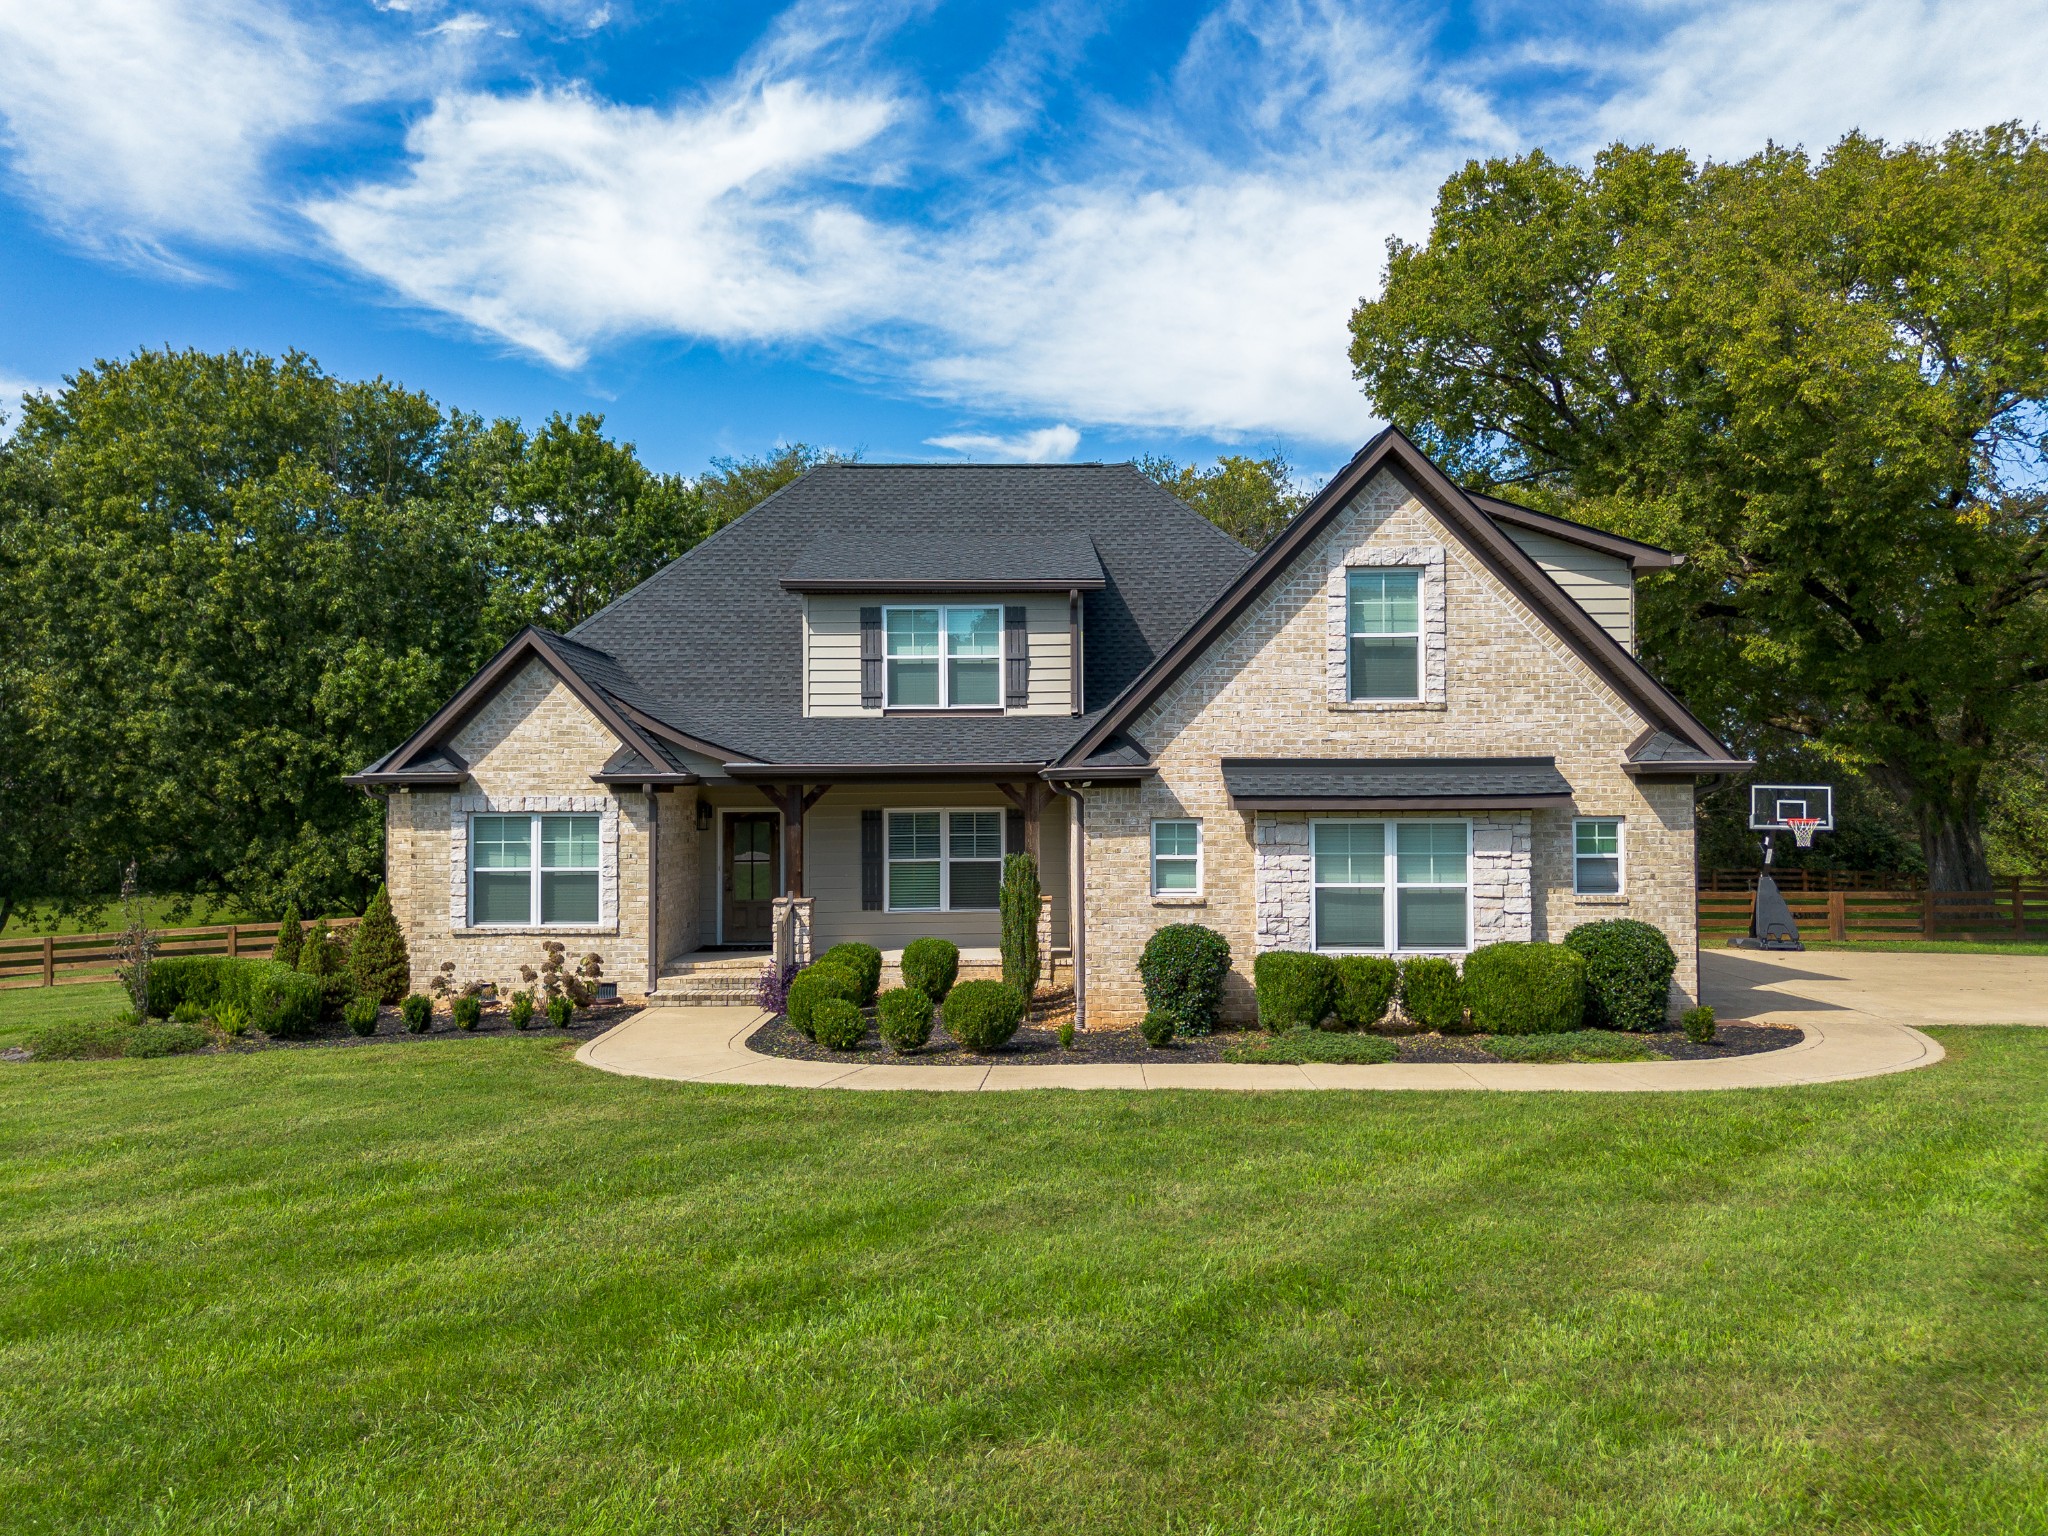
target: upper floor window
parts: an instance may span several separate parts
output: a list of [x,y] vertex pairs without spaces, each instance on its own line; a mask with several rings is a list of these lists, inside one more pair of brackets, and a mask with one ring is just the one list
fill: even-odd
[[1622,861],[1622,821],[1617,818],[1580,818],[1574,822],[1574,890],[1577,895],[1619,895],[1623,890]]
[[1190,819],[1163,819],[1152,822],[1153,894],[1158,895],[1194,895],[1201,891],[1201,854],[1200,822]]
[[898,708],[1000,708],[1003,704],[1002,677],[1003,610],[1000,606],[888,607],[884,612],[886,705]]
[[472,818],[470,832],[471,881],[470,924],[477,926],[587,926],[599,923],[599,817],[595,815],[478,814]]
[[1408,700],[1421,698],[1420,649],[1420,571],[1414,568],[1388,567],[1349,570],[1347,595],[1348,697],[1353,700]]

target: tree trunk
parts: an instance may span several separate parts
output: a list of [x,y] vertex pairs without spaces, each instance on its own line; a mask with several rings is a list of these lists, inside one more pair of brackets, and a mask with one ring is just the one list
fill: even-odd
[[1918,815],[1922,851],[1928,870],[1928,883],[1931,890],[1988,891],[1994,888],[1986,857],[1981,821],[1974,809],[1959,812],[1923,806]]

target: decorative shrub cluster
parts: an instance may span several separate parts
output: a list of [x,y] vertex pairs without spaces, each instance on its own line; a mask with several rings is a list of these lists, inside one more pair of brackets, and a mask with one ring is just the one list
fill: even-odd
[[1220,1011],[1224,981],[1230,969],[1230,947],[1223,935],[1197,923],[1170,924],[1155,931],[1143,950],[1138,967],[1148,1010],[1172,1016],[1178,1033],[1190,1036],[1208,1035],[1216,1025]]
[[194,1023],[175,1022],[166,1024],[143,1024],[132,1027],[122,1055],[132,1058],[162,1057],[199,1051],[210,1043],[210,1036],[206,1030]]
[[817,959],[816,965],[836,966],[858,981],[860,992],[854,1002],[863,1008],[873,1005],[877,995],[883,962],[880,949],[864,943],[844,942],[833,946]]
[[1655,1030],[1665,1022],[1670,986],[1678,961],[1662,931],[1647,923],[1630,919],[1614,919],[1581,925],[1565,935],[1562,943],[1585,958],[1587,998],[1586,1023],[1592,1026],[1633,1030]]
[[943,938],[925,937],[911,941],[903,951],[901,970],[905,985],[922,993],[935,1003],[942,1003],[956,980],[959,966],[959,951],[957,945]]
[[288,903],[281,918],[272,960],[296,968],[303,942],[304,930],[300,911],[295,901]]
[[367,1037],[374,1034],[379,1004],[377,997],[364,995],[351,1000],[345,1007],[343,1013],[343,1022],[355,1035]]
[[993,1050],[1011,1039],[1024,1021],[1026,1002],[1022,994],[1006,983],[992,980],[973,980],[954,985],[942,1009],[946,1031],[965,1048],[976,1052]]
[[856,1003],[840,997],[827,997],[819,999],[811,1011],[812,1037],[817,1043],[836,1050],[850,1050],[855,1048],[866,1035],[866,1019],[861,1009]]
[[790,1027],[809,1039],[816,1040],[814,1016],[816,1007],[822,1001],[835,998],[851,1003],[857,1008],[861,1007],[864,988],[861,978],[844,967],[822,958],[798,974],[789,987],[786,1017]]
[[223,1006],[238,1008],[246,1024],[275,1037],[288,1038],[309,1033],[319,1020],[324,998],[321,982],[277,961],[215,957],[168,957],[151,963],[150,1011],[162,1017],[188,1005],[202,1013],[218,1013]]
[[1497,1035],[1534,1035],[1579,1030],[1586,1009],[1585,961],[1579,954],[1561,945],[1539,942],[1502,942],[1480,947],[1466,957],[1463,973],[1463,997],[1476,1030]]
[[345,933],[333,933],[325,917],[317,920],[306,936],[299,955],[297,970],[318,982],[321,995],[321,1011],[326,1017],[337,1017],[347,1002],[357,991],[349,971],[350,943]]
[[913,1052],[926,1044],[932,1034],[934,1007],[932,998],[914,985],[890,989],[880,995],[878,1004],[879,1030],[883,1039],[893,1050],[903,1053]]

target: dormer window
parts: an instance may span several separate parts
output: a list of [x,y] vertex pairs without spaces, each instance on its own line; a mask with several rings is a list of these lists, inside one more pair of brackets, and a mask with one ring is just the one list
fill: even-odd
[[1004,612],[1001,606],[961,606],[887,607],[883,614],[885,647],[886,705],[891,708],[1003,708],[1002,659]]

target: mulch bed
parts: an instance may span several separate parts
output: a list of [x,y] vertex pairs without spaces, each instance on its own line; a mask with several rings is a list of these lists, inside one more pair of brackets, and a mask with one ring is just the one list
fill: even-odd
[[[748,1037],[747,1047],[760,1054],[787,1059],[832,1062],[864,1061],[906,1065],[1020,1064],[1221,1063],[1231,1045],[1268,1038],[1259,1032],[1222,1031],[1207,1037],[1174,1040],[1161,1050],[1149,1047],[1135,1028],[1076,1032],[1071,1049],[1061,1049],[1053,1023],[1026,1023],[1007,1045],[992,1053],[972,1053],[947,1036],[941,1024],[923,1049],[906,1055],[891,1051],[873,1031],[852,1051],[836,1051],[806,1039],[778,1015]],[[1628,1036],[1651,1052],[1675,1060],[1717,1060],[1786,1048],[1799,1042],[1803,1033],[1795,1026],[1733,1022],[1721,1022],[1715,1043],[1696,1046],[1676,1028]],[[1498,1063],[1479,1038],[1419,1033],[1387,1037],[1397,1046],[1401,1063]]]
[[458,1031],[446,1010],[433,1013],[430,1031],[416,1035],[406,1031],[397,1007],[380,1008],[374,1035],[358,1036],[338,1021],[320,1024],[312,1036],[290,1039],[273,1039],[251,1035],[234,1042],[226,1048],[235,1052],[471,1039],[483,1036],[513,1036],[589,1040],[640,1012],[638,1006],[608,1003],[573,1012],[569,1028],[557,1031],[548,1024],[544,1012],[536,1008],[532,1027],[523,1032],[512,1028],[505,1005],[486,1005],[475,1031]]

